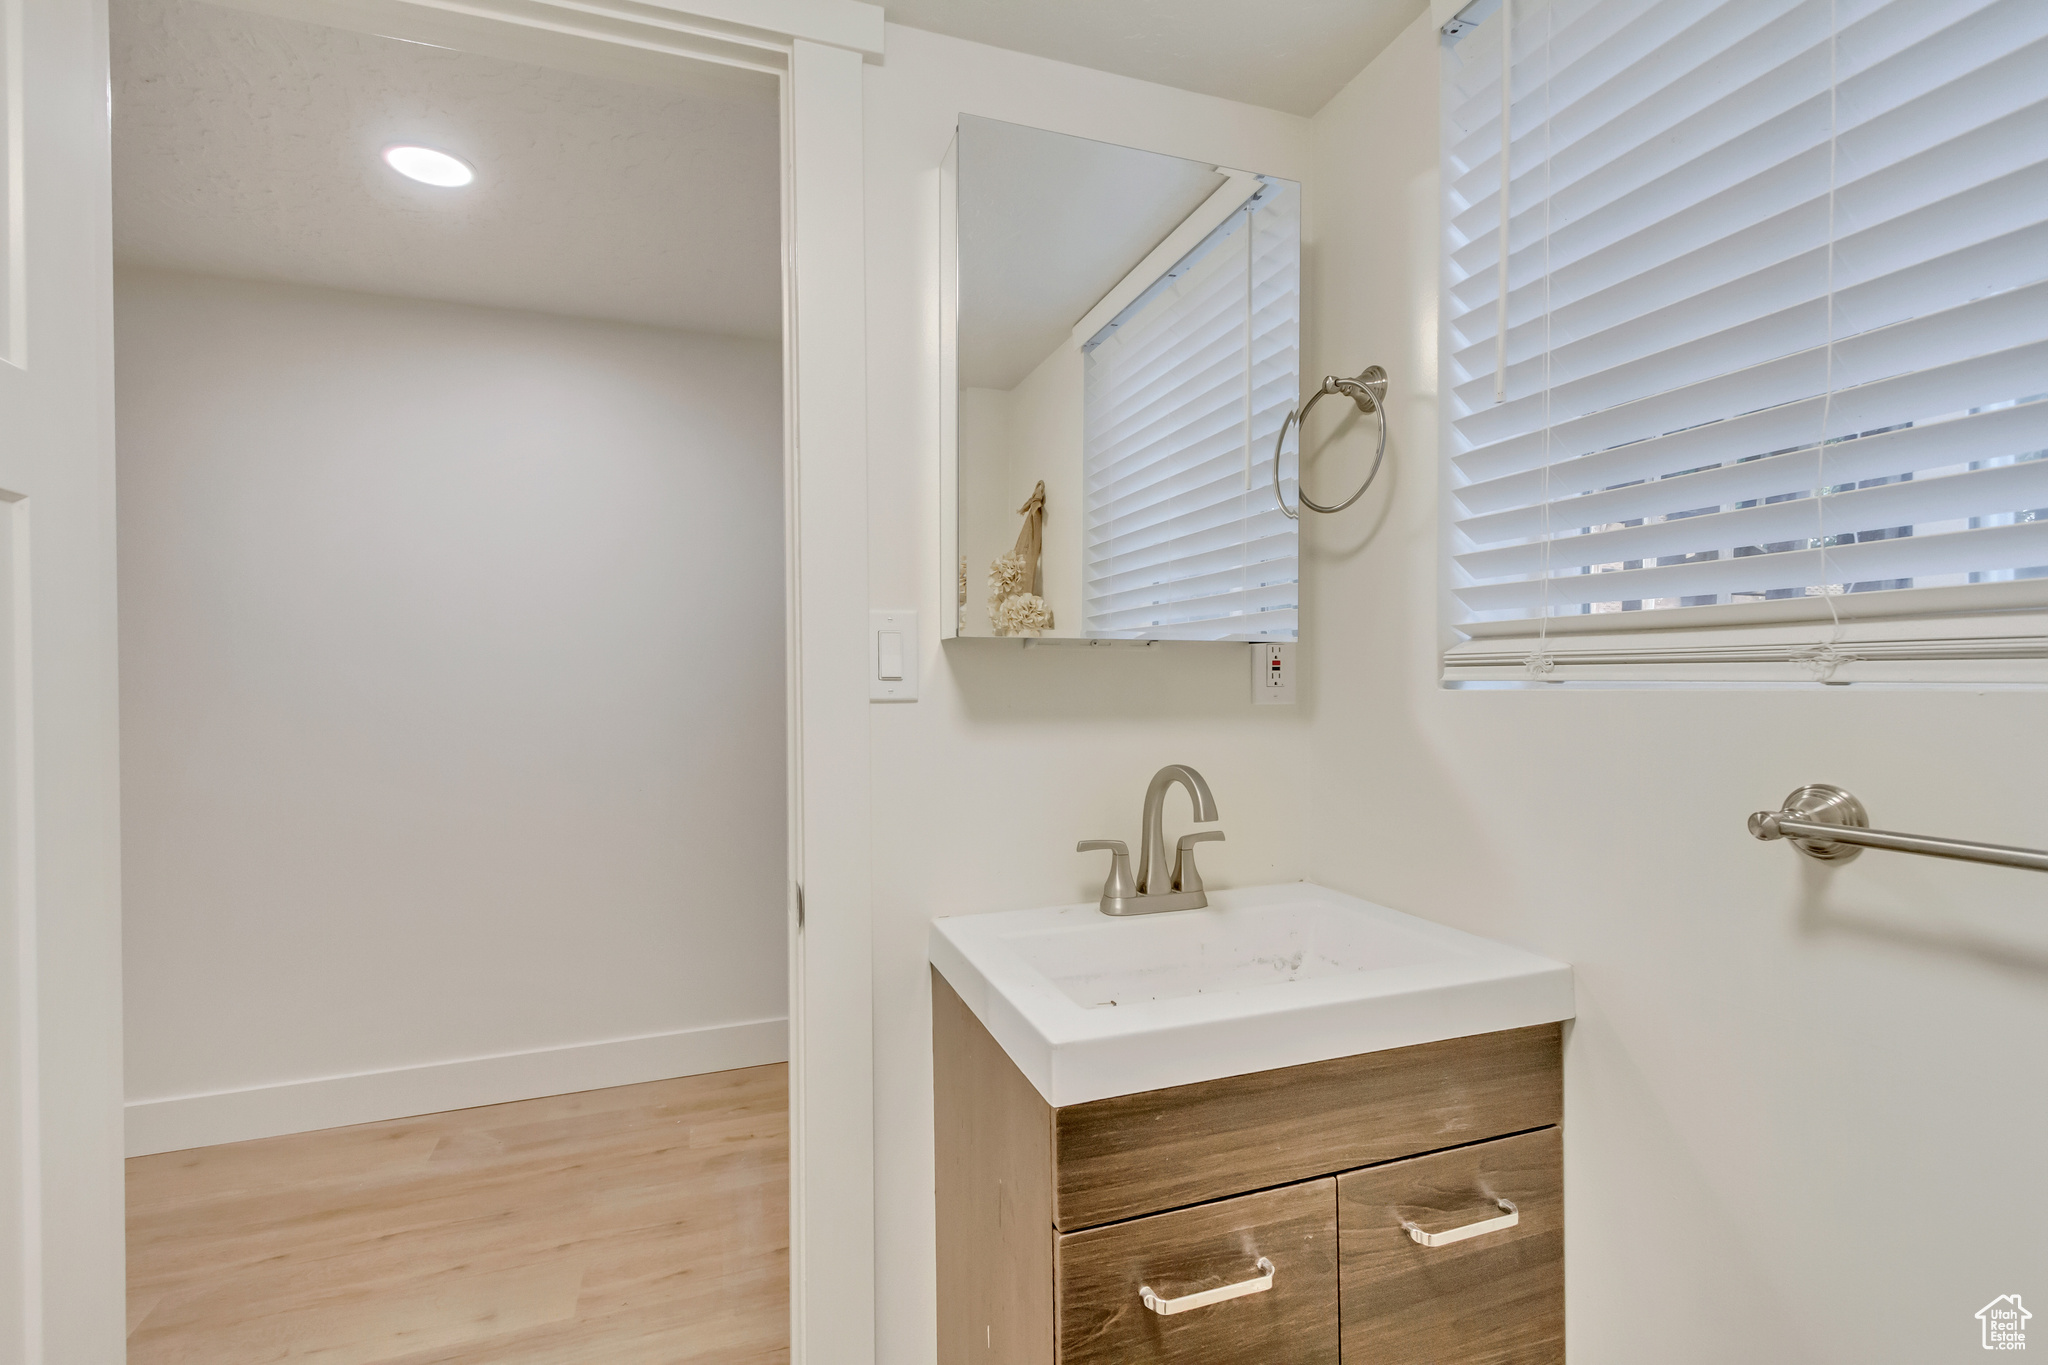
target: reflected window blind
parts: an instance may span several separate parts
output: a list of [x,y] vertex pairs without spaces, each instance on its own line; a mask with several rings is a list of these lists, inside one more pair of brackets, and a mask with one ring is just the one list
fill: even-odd
[[1299,188],[1272,180],[1131,306],[1085,344],[1083,401],[1084,627],[1089,637],[1291,641],[1298,636],[1298,565],[1295,526],[1278,510],[1271,489],[1273,441],[1295,399],[1299,341]]
[[[2048,4],[2032,0],[1514,0],[1476,23],[1449,26],[1443,52],[1444,373],[1450,432],[1453,592],[1466,636],[1537,637],[1539,631],[1849,619],[2048,605],[2048,79]],[[1501,199],[1503,24],[1512,22],[1507,213]],[[1496,346],[1503,217],[1508,258],[1505,348]]]

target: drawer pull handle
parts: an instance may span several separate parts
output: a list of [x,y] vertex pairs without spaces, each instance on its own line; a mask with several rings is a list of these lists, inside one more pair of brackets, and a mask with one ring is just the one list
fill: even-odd
[[1259,1277],[1172,1299],[1163,1298],[1148,1286],[1141,1286],[1140,1297],[1145,1307],[1160,1315],[1172,1315],[1209,1305],[1269,1290],[1273,1284],[1275,1269],[1271,1261],[1262,1255],[1255,1264],[1260,1273]]
[[1516,1226],[1520,1218],[1515,1204],[1505,1199],[1495,1199],[1496,1206],[1505,1211],[1504,1215],[1469,1224],[1437,1233],[1426,1232],[1412,1221],[1404,1220],[1401,1225],[1415,1242],[1426,1247],[1439,1247]]

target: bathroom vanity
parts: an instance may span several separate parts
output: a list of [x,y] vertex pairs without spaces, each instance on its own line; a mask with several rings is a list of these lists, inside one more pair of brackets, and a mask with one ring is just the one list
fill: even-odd
[[1138,1361],[1535,1365],[1563,1360],[1561,1020],[1572,1014],[1569,967],[1320,888],[1301,884],[1213,893],[1209,909],[1114,921],[1090,905],[937,920],[931,939],[936,1117],[940,1365],[1137,1365]]

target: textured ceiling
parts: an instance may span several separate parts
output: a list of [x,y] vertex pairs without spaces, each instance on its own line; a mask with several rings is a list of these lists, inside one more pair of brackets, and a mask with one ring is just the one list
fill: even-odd
[[964,386],[1010,390],[1071,334],[1074,325],[1225,180],[1211,165],[977,117],[961,116],[958,152],[960,263],[959,382]]
[[[587,316],[766,339],[780,332],[779,113],[774,78],[696,63],[666,63],[665,85],[619,80],[180,0],[113,0],[115,253],[123,262]],[[391,142],[415,142],[457,154],[477,167],[475,184],[456,191],[417,185],[386,168],[378,153]]]
[[882,0],[892,22],[1118,74],[1303,115],[1314,114],[1427,7],[1428,0]]

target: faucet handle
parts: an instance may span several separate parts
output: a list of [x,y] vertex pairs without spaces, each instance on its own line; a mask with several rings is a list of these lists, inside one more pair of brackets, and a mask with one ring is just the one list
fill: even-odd
[[1105,901],[1115,900],[1120,901],[1137,895],[1136,883],[1131,871],[1128,848],[1123,840],[1083,840],[1076,845],[1077,852],[1105,850],[1113,854],[1109,876],[1104,884],[1103,897]]
[[1182,835],[1177,842],[1171,889],[1177,892],[1197,892],[1205,889],[1195,862],[1193,846],[1198,843],[1225,840],[1225,833],[1220,830],[1203,830]]

